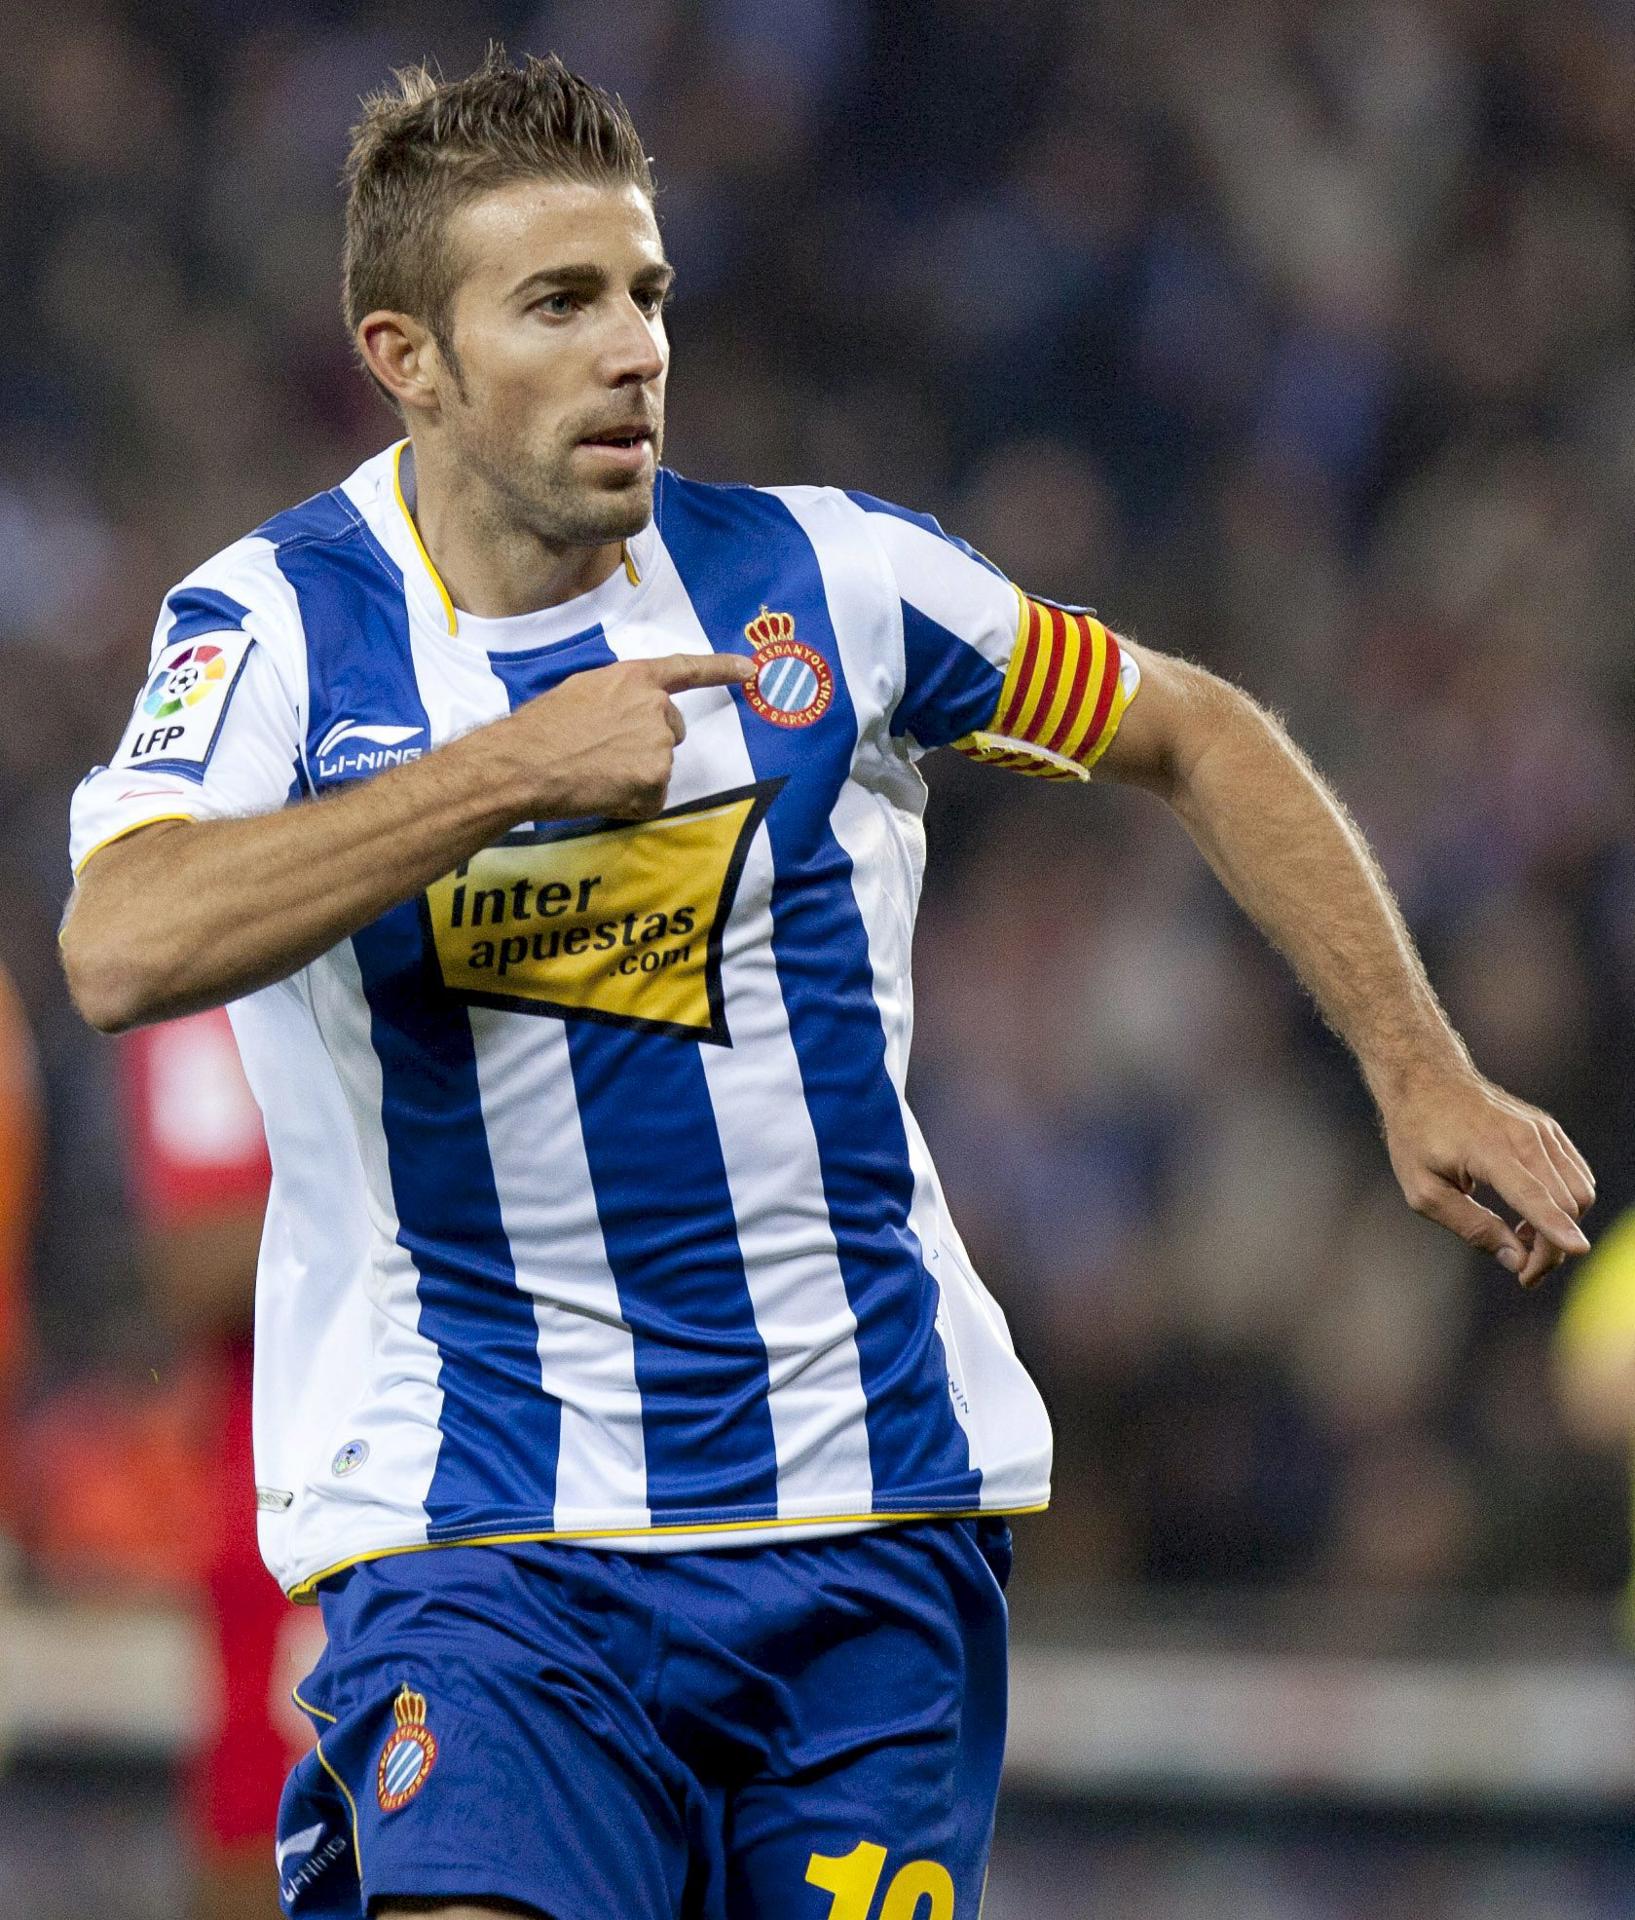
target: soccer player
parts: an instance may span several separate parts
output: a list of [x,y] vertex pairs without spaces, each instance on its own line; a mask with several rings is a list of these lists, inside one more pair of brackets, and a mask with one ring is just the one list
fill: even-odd
[[909,948],[922,864],[920,755],[943,745],[1049,777],[1132,781],[1163,795],[1358,1056],[1407,1200],[1532,1282],[1585,1244],[1590,1173],[1558,1125],[1481,1077],[1440,1010],[1384,882],[1344,812],[1266,713],[1206,672],[1120,640],[1091,615],[1031,598],[925,516],[831,489],[702,486],[661,467],[669,280],[646,157],[621,106],[556,63],[495,57],[454,83],[415,70],[367,106],[349,159],[344,302],[362,364],[402,415],[408,437],[202,565],[166,598],[129,732],[76,795],[65,967],[86,1017],[114,1029],[227,1000],[267,1125],[274,1175],[257,1300],[256,1460],[262,1551],[290,1594],[321,1602],[329,1645],[299,1695],[321,1738],[285,1788],[277,1862],[291,1915],[534,1913],[560,1920],[976,1920],[1004,1740],[1006,1519],[1047,1501],[1050,1429],[995,1304],[971,1270],[903,1094],[910,1019]]

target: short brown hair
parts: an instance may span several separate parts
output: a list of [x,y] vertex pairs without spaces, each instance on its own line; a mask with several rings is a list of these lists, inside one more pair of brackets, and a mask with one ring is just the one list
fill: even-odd
[[425,63],[394,72],[395,85],[368,96],[352,137],[343,177],[347,188],[343,258],[343,313],[350,333],[371,310],[388,309],[419,318],[452,362],[448,315],[461,271],[445,233],[449,214],[482,192],[518,179],[535,177],[612,185],[637,184],[651,199],[655,189],[649,161],[623,102],[570,71],[557,56],[528,56],[517,66],[496,42],[476,72],[446,82]]

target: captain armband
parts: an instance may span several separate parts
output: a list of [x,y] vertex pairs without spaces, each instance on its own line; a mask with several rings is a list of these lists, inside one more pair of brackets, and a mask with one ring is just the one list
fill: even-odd
[[1017,640],[990,725],[954,741],[955,749],[972,759],[1044,778],[1089,780],[1091,767],[1111,741],[1140,680],[1135,661],[1122,651],[1115,636],[1091,613],[1061,608],[1019,593],[1021,608]]

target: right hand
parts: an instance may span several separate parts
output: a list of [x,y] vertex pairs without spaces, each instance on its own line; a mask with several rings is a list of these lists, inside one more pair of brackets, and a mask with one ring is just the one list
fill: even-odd
[[746,655],[707,653],[628,661],[583,672],[523,705],[494,728],[507,730],[508,756],[517,756],[529,798],[525,817],[539,819],[597,817],[640,819],[655,817],[664,808],[676,748],[685,736],[685,722],[671,695],[699,688],[741,686],[754,676],[758,664]]
[[[1391,1163],[1410,1207],[1499,1261],[1529,1287],[1570,1257],[1587,1253],[1591,1245],[1578,1223],[1594,1202],[1595,1184],[1589,1165],[1553,1117],[1493,1085],[1471,1067],[1464,1065],[1419,1076],[1380,1106]],[[1514,1227],[1475,1196],[1484,1188],[1516,1215]]]

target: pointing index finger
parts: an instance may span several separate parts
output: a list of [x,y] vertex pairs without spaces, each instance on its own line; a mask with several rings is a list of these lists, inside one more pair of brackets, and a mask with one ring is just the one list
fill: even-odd
[[753,678],[758,669],[755,661],[743,655],[727,653],[702,653],[698,654],[675,654],[655,659],[649,663],[649,669],[658,686],[668,693],[706,687],[743,685]]

